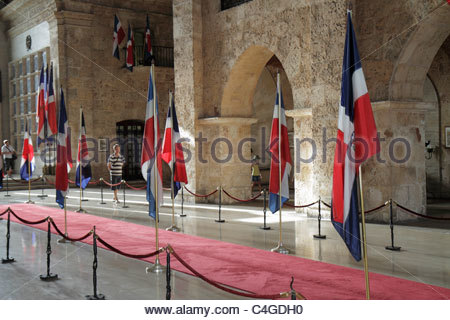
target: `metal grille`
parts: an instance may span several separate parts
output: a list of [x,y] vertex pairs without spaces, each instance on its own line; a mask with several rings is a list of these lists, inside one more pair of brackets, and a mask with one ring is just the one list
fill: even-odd
[[225,10],[238,6],[244,3],[252,1],[253,0],[221,0],[221,9],[222,11]]
[[[173,47],[153,46],[152,48],[155,60],[155,65],[161,67],[165,67],[174,68],[174,52]],[[151,61],[144,61],[144,45],[135,45],[135,60],[138,65],[145,65],[147,66],[151,64]]]

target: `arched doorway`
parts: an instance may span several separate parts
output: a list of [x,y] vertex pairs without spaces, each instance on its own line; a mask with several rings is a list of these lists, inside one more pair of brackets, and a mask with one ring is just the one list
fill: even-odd
[[144,125],[144,121],[140,120],[127,120],[116,123],[116,136],[121,147],[122,154],[124,155],[126,163],[123,172],[123,178],[126,180],[138,180],[142,179],[140,161],[140,157],[142,146],[142,140]]

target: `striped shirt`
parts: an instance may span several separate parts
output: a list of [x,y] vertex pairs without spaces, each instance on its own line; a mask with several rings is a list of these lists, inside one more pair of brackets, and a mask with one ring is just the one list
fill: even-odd
[[120,153],[117,157],[115,154],[111,154],[108,159],[108,163],[110,163],[111,167],[110,174],[113,176],[122,176],[122,169],[124,162],[125,164],[125,159]]

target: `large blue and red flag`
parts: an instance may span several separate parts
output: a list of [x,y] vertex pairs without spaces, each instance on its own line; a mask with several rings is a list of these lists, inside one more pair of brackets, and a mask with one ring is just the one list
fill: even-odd
[[162,158],[170,167],[173,172],[173,181],[174,199],[183,185],[188,183],[183,152],[183,151],[180,141],[180,135],[178,123],[173,96],[170,91],[169,98],[169,108],[166,123],[162,151]]
[[35,164],[34,151],[30,133],[29,128],[28,120],[27,120],[25,129],[23,145],[22,156],[20,170],[20,178],[27,181],[32,178],[32,175],[35,169]]
[[[147,200],[149,203],[149,215],[155,219],[156,219],[156,214],[163,203],[162,174],[162,166],[161,149],[158,114],[158,105],[154,75],[154,66],[152,63],[149,81],[148,96],[146,110],[146,117],[142,144],[141,163],[141,168],[142,174],[147,183]],[[158,195],[156,204],[156,194]]]
[[122,42],[125,37],[125,33],[120,22],[119,18],[115,14],[114,17],[114,23],[113,42],[113,56],[120,60],[119,47],[120,43]]
[[127,42],[126,59],[126,66],[131,72],[133,71],[134,59],[133,51],[134,43],[134,35],[131,27],[129,23],[128,28],[128,38]]
[[37,105],[37,147],[44,143],[46,139],[46,122],[47,124],[46,117],[46,82],[45,84],[46,79],[44,67],[42,66],[40,74],[40,78],[38,98]]
[[57,134],[58,130],[57,123],[56,108],[56,104],[53,85],[53,65],[51,65],[50,73],[49,77],[48,86],[48,95],[46,105],[46,111],[47,129],[47,133],[46,131],[47,136],[51,136]]
[[146,21],[146,28],[144,44],[144,61],[145,61],[149,63],[153,55],[153,52],[151,42],[151,38],[150,27],[149,18],[147,14]]
[[78,143],[77,165],[76,174],[76,185],[80,188],[80,168],[81,170],[81,189],[85,189],[92,177],[92,174],[86,137],[86,130],[83,112],[81,110],[81,122],[80,135]]
[[341,104],[339,109],[338,130],[334,162],[331,218],[334,226],[344,241],[353,256],[358,262],[361,258],[361,246],[359,220],[359,211],[357,187],[357,177],[360,163],[379,152],[379,146],[375,122],[368,92],[362,68],[351,18],[351,12],[347,12],[348,17],[343,64],[341,91]]
[[55,181],[56,197],[56,201],[62,210],[64,207],[64,200],[69,190],[68,174],[72,167],[71,147],[70,138],[70,134],[63,92],[61,87],[60,98],[60,106],[58,127],[57,146],[57,152],[56,175]]
[[[280,82],[280,77],[278,73],[277,78],[277,91],[274,109],[270,143],[271,160],[269,188],[269,207],[273,214],[280,209],[280,192],[281,194],[281,207],[289,198],[289,188],[288,181],[292,163],[290,152],[284,104]],[[281,186],[280,183],[280,173],[281,175]]]

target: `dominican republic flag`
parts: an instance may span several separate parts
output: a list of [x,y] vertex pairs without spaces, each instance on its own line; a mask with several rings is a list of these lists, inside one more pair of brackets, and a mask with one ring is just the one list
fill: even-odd
[[[154,76],[154,66],[152,63],[149,81],[148,96],[146,111],[146,117],[142,144],[141,163],[141,168],[142,174],[147,183],[147,200],[149,203],[149,215],[155,219],[156,219],[156,214],[163,203],[162,174],[162,166],[161,149],[158,114],[158,106]],[[156,206],[155,195],[157,191],[158,198],[158,209]]]
[[53,85],[53,65],[51,65],[51,66],[48,85],[48,94],[46,106],[47,131],[47,136],[51,136],[56,134],[58,131],[57,123],[56,108],[56,104]]
[[172,91],[169,95],[169,109],[167,117],[163,142],[162,153],[162,158],[170,167],[173,172],[173,181],[174,199],[183,185],[188,183],[183,152],[180,141],[180,136],[178,123]]
[[60,96],[60,106],[58,127],[57,146],[57,152],[56,175],[55,181],[56,195],[56,201],[62,210],[64,207],[64,199],[69,190],[68,174],[72,167],[71,147],[68,120],[65,105],[64,97],[62,88],[61,87]]
[[125,33],[124,31],[117,15],[114,15],[114,24],[113,43],[113,56],[120,60],[119,50],[119,46],[125,37]]
[[[273,214],[280,209],[280,191],[281,193],[281,207],[289,198],[289,188],[288,181],[292,163],[290,152],[284,104],[281,88],[279,74],[277,74],[277,91],[272,124],[270,144],[271,160],[269,190],[269,207]],[[280,184],[280,164],[281,166],[281,187]],[[280,107],[280,115],[279,112],[279,105]],[[280,146],[280,139],[281,141],[281,149]],[[281,161],[279,158],[281,155]]]
[[85,189],[92,177],[91,165],[90,164],[89,155],[86,138],[86,130],[83,112],[81,110],[81,122],[80,135],[78,143],[77,165],[76,174],[76,185],[80,188],[80,166],[81,168],[81,185],[82,189]]
[[134,59],[133,51],[134,43],[134,35],[131,27],[129,23],[128,28],[128,37],[126,55],[126,66],[131,72],[133,71]]
[[34,151],[30,133],[29,130],[28,122],[27,120],[25,129],[23,146],[21,164],[20,169],[20,173],[21,179],[28,181],[32,177],[35,167]]
[[149,62],[150,62],[151,59],[153,55],[151,40],[150,27],[149,18],[147,14],[146,21],[146,28],[144,44],[144,61]]
[[44,67],[42,67],[40,74],[40,80],[38,97],[37,110],[38,125],[37,130],[37,147],[38,147],[45,142],[47,136],[46,133],[46,124],[47,122],[45,114],[46,114],[46,79]]
[[369,96],[362,68],[351,18],[351,12],[347,12],[348,18],[343,64],[341,91],[341,104],[339,109],[338,130],[334,162],[331,218],[334,226],[344,241],[353,256],[357,261],[361,260],[361,246],[359,220],[359,212],[357,182],[358,171],[360,163],[379,152],[379,146],[376,127]]

